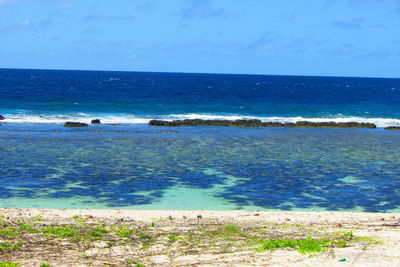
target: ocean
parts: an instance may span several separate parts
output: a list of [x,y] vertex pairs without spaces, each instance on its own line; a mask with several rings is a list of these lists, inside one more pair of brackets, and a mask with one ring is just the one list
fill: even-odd
[[[0,122],[0,207],[39,208],[183,209],[248,210],[312,210],[382,212],[400,212],[400,152],[400,132],[383,130],[383,126],[400,126],[400,79],[285,76],[124,72],[91,71],[31,70],[0,69],[0,112],[6,119]],[[378,125],[377,129],[247,128],[233,127],[153,127],[146,124],[151,119],[182,119],[187,118],[216,119],[259,119],[263,121],[295,122],[300,121],[370,122]],[[64,128],[63,123],[67,121],[89,122],[93,119],[100,119],[103,124],[80,128]]]

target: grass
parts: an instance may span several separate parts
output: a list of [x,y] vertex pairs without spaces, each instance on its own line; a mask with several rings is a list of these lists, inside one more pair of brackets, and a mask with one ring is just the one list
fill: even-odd
[[77,235],[77,231],[76,233],[77,228],[76,226],[72,226],[68,225],[69,226],[65,226],[50,228],[43,228],[42,231],[47,234],[53,236],[58,236],[56,237],[62,238],[73,237]]
[[145,233],[140,233],[136,236],[138,236],[139,240],[142,244],[142,249],[145,250],[149,249],[150,248],[152,244],[156,239],[150,235]]
[[[317,237],[312,238],[311,236],[302,239],[294,238],[290,238],[289,234],[280,235],[275,233],[269,233],[265,231],[261,231],[259,232],[263,237],[253,235],[256,231],[249,229],[244,226],[240,227],[239,225],[229,224],[221,226],[214,231],[206,231],[211,238],[216,239],[220,241],[221,238],[229,242],[240,242],[240,244],[250,247],[261,244],[261,247],[256,248],[256,251],[261,252],[268,250],[291,248],[295,249],[302,254],[315,253],[325,250],[330,247],[338,247],[342,248],[348,246],[348,241],[354,241],[354,236],[352,232],[344,232],[340,235],[332,236],[331,238]],[[276,238],[269,239],[264,238],[266,234],[275,235]],[[295,228],[301,228],[301,225],[294,225]]]
[[381,245],[384,243],[380,241],[373,238],[368,237],[354,236],[353,232],[345,232],[340,231],[336,232],[338,236],[342,235],[345,240],[349,241],[354,240],[352,241],[362,242],[366,242],[370,244]]
[[145,244],[142,246],[142,250],[146,250],[150,248],[151,246],[149,244]]
[[8,227],[7,229],[1,230],[0,231],[0,236],[5,236],[9,238],[15,237],[16,236],[20,234],[16,228],[12,227]]
[[139,234],[138,235],[139,239],[143,242],[147,242],[152,240],[152,237],[150,235],[141,233]]
[[3,250],[19,250],[21,245],[21,243],[19,242],[14,243],[8,242],[0,242],[0,251]]
[[127,263],[130,264],[131,264],[135,267],[144,267],[146,266],[142,263],[136,263],[138,262],[134,259],[130,259],[132,260],[128,260]]
[[227,224],[223,225],[214,231],[211,231],[210,234],[212,236],[215,238],[222,238],[228,241],[237,241],[239,237],[243,237],[246,235],[240,230],[239,226],[232,224]]
[[352,239],[353,237],[353,233],[351,232],[345,232],[343,235],[344,237],[348,239]]
[[266,250],[270,250],[282,248],[296,248],[296,250],[302,254],[313,253],[319,252],[328,248],[328,245],[332,244],[333,241],[329,239],[313,239],[309,237],[305,239],[279,239],[265,240],[262,245],[261,248],[257,249],[258,253]]
[[104,235],[108,233],[108,232],[103,226],[97,225],[88,232],[83,238],[89,241],[93,241],[101,239]]
[[125,229],[123,230],[121,230],[116,233],[117,236],[122,237],[126,237],[131,236],[134,232],[133,230]]
[[20,222],[18,222],[17,225],[18,226],[20,230],[30,233],[38,233],[38,232],[32,225]]
[[[282,249],[296,250],[302,254],[317,253],[330,248],[354,246],[358,241],[362,245],[379,242],[371,238],[355,236],[352,232],[338,232],[332,233],[304,225],[294,224],[289,227],[278,224],[270,228],[263,223],[257,224],[248,223],[232,224],[222,224],[217,221],[204,223],[197,220],[184,222],[180,221],[176,224],[175,220],[156,221],[155,225],[139,222],[125,222],[113,221],[109,223],[94,221],[84,225],[80,224],[82,217],[75,217],[73,221],[69,218],[59,224],[48,224],[47,220],[43,223],[38,224],[33,222],[29,224],[26,219],[22,222],[7,222],[0,225],[0,254],[12,256],[6,259],[28,260],[23,256],[33,248],[37,248],[57,256],[63,257],[64,250],[76,257],[77,262],[88,264],[95,258],[85,252],[97,245],[89,243],[98,240],[108,243],[107,247],[102,248],[102,260],[107,261],[108,249],[116,247],[124,253],[122,258],[118,259],[118,263],[123,263],[132,266],[143,266],[149,262],[146,257],[157,253],[162,254],[167,250],[170,256],[188,255],[206,253],[216,254],[245,251],[256,251],[261,252],[269,250]],[[56,262],[50,262],[53,266],[57,266]],[[17,266],[17,265],[4,265],[0,266]]]
[[342,248],[346,247],[347,246],[347,242],[343,240],[337,240],[335,241],[337,246],[337,247]]
[[227,225],[223,225],[220,230],[220,235],[225,236],[235,236],[242,235],[242,233],[237,225],[231,224],[225,224]]
[[180,239],[178,236],[172,235],[170,236],[168,236],[168,238],[169,242],[173,243]]
[[40,263],[40,267],[50,267],[50,264],[46,263],[42,263],[41,265]]
[[40,222],[44,220],[42,216],[40,215],[35,216],[31,217],[32,220]]
[[4,261],[0,262],[0,267],[16,267],[20,265],[19,263],[16,263],[8,261]]

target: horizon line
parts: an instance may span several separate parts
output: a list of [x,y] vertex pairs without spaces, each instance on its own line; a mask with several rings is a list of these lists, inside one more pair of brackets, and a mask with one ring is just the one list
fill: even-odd
[[129,70],[120,70],[86,69],[68,69],[56,68],[52,69],[48,68],[10,68],[0,67],[0,70],[34,70],[57,71],[76,71],[99,72],[121,72],[144,73],[163,73],[168,74],[166,73],[177,74],[191,74],[214,75],[237,75],[260,76],[280,76],[303,77],[313,77],[336,78],[358,78],[363,79],[361,78],[368,79],[400,79],[400,77],[390,77],[372,76],[374,77],[368,76],[348,76],[326,75],[317,75],[295,74],[270,74],[248,73],[236,73],[214,72],[201,72],[169,71],[151,71]]

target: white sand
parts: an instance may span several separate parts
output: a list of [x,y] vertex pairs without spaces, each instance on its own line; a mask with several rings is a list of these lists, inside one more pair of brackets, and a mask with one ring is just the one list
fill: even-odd
[[[0,214],[10,220],[16,220],[39,215],[51,221],[58,222],[68,219],[75,215],[84,216],[98,220],[113,221],[117,220],[150,222],[156,220],[165,219],[169,217],[176,221],[179,229],[179,222],[184,216],[195,221],[205,221],[221,223],[244,223],[249,224],[262,222],[268,224],[284,224],[293,227],[298,224],[311,226],[320,231],[351,231],[357,236],[377,239],[381,244],[358,245],[342,248],[333,248],[320,253],[309,255],[303,255],[294,250],[280,249],[258,253],[251,251],[245,251],[229,253],[213,254],[204,253],[171,257],[166,254],[161,253],[146,259],[146,266],[264,266],[400,266],[400,213],[357,213],[335,212],[288,212],[262,211],[258,212],[240,211],[215,211],[203,210],[187,211],[165,210],[95,210],[83,209],[79,210],[65,209],[54,210],[44,209],[0,209]],[[93,262],[90,266],[104,266],[103,262]],[[57,266],[69,266],[61,263]],[[107,253],[113,253],[111,248]],[[26,264],[22,266],[36,266]],[[80,266],[88,266],[84,264]]]

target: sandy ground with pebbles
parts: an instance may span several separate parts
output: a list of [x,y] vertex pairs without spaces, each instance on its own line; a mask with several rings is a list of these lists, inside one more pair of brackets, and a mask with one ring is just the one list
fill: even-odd
[[[400,214],[388,213],[301,212],[268,212],[230,211],[122,210],[82,210],[62,209],[58,210],[32,209],[0,209],[0,223],[5,231],[7,226],[17,230],[22,224],[31,225],[35,231],[27,232],[20,231],[18,236],[13,237],[0,234],[0,243],[21,242],[21,246],[16,251],[0,249],[0,262],[17,262],[22,266],[38,266],[45,262],[53,266],[400,266]],[[301,254],[295,248],[285,248],[257,251],[259,244],[248,240],[279,238],[317,238],[337,236],[350,232],[355,236],[342,247],[331,247],[316,253]],[[90,227],[104,226],[106,233],[97,239],[77,240],[75,236],[62,238],[41,233],[48,227],[72,225],[79,228],[79,234],[91,232]],[[235,225],[237,230],[229,236],[220,234],[226,225]],[[119,237],[121,229],[131,229],[132,235]],[[144,241],[139,238],[148,235],[150,241]]]

